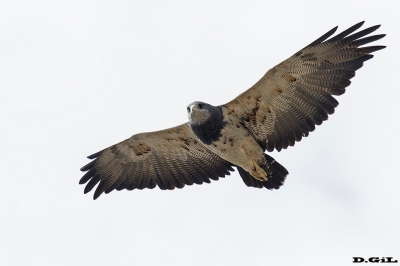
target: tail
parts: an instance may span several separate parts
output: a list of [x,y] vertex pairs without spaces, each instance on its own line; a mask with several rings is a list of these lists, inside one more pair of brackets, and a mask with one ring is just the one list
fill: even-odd
[[268,189],[279,189],[280,186],[282,186],[288,173],[288,171],[280,164],[267,154],[264,154],[264,157],[260,165],[264,170],[267,174],[268,180],[263,182],[256,179],[249,173],[240,167],[237,166],[238,171],[244,182],[247,186],[252,187],[260,188],[264,187]]

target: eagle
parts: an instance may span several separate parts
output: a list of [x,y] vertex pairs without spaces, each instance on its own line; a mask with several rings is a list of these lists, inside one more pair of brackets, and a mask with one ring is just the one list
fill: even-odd
[[315,129],[315,125],[320,125],[334,112],[339,103],[333,96],[342,95],[350,84],[350,79],[355,76],[355,71],[362,67],[364,62],[374,57],[371,53],[386,47],[384,46],[362,46],[383,38],[386,34],[368,35],[378,29],[380,25],[373,26],[356,32],[365,22],[361,22],[332,37],[338,27],[332,29],[308,45],[268,71],[257,83],[228,103],[218,106],[196,101],[187,106],[188,122],[169,129],[138,134],[89,156],[92,161],[80,169],[85,173],[78,183],[86,185],[84,191],[85,195],[97,185],[93,198],[97,199],[103,192],[108,193],[114,190],[128,190],[158,187],[163,190],[171,190],[189,185],[207,183],[229,175],[236,168],[247,187],[277,189],[284,184],[288,171],[264,151],[279,151],[295,144]]

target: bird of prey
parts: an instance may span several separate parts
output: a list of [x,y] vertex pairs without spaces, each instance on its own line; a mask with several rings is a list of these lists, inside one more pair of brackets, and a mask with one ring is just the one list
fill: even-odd
[[362,67],[364,62],[372,58],[372,52],[385,48],[385,46],[362,46],[383,38],[385,34],[367,36],[381,26],[378,25],[356,32],[365,22],[361,22],[329,39],[336,32],[336,27],[268,71],[257,83],[228,103],[218,106],[197,101],[187,105],[188,122],[175,127],[159,131],[138,134],[87,157],[94,160],[82,167],[80,171],[87,171],[80,181],[80,185],[88,182],[83,193],[89,192],[98,184],[94,194],[96,200],[103,192],[108,193],[114,190],[154,188],[158,186],[162,190],[170,190],[194,184],[210,183],[210,179],[215,180],[230,174],[236,167],[245,184],[250,187],[276,189],[283,185],[288,171],[264,151],[283,150],[305,137],[332,114],[339,103],[332,95],[341,95],[350,84],[350,79],[355,76],[355,71]]

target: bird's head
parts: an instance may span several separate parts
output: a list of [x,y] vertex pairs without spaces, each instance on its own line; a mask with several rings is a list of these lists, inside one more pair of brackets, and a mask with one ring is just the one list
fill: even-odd
[[207,121],[212,115],[215,111],[216,110],[213,109],[218,108],[211,105],[201,102],[197,101],[192,103],[187,106],[187,111],[190,125],[191,124],[193,124],[200,125]]

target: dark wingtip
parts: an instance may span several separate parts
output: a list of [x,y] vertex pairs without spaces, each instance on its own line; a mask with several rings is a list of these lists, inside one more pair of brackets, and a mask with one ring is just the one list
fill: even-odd
[[360,39],[356,40],[353,41],[352,44],[353,45],[357,47],[373,42],[378,40],[381,39],[387,35],[385,34],[377,34],[379,35],[375,35]]
[[321,43],[327,39],[328,38],[335,33],[338,28],[338,26],[336,26],[320,37],[302,49],[303,50],[307,48]]
[[86,186],[84,190],[84,194],[86,194],[91,191],[96,184],[100,181],[100,177],[99,175],[95,175],[89,182]]
[[100,156],[101,154],[104,150],[102,150],[100,151],[95,153],[86,157],[89,159],[94,159]]
[[375,46],[375,50],[373,52],[384,49],[388,46],[381,45],[377,45],[379,46]]
[[350,28],[354,28],[358,29],[365,23],[365,19],[364,21],[362,21],[358,23],[357,23],[353,26]]
[[100,183],[96,189],[95,194],[94,192],[93,200],[95,200],[104,192],[105,182],[101,181],[103,182],[100,182]]
[[79,184],[85,184],[89,179],[93,177],[95,173],[95,169],[91,168],[93,169],[91,169],[80,179]]
[[328,30],[327,36],[328,34],[331,35],[337,31],[338,27],[339,26],[336,26],[333,28],[329,31]]
[[363,56],[358,59],[361,60],[363,62],[364,62],[373,58],[375,56],[371,54],[367,54]]
[[354,25],[340,33],[328,40],[328,41],[333,42],[338,41],[342,39],[352,33],[359,29],[364,23],[364,21],[363,21]]
[[379,46],[371,46],[359,48],[355,51],[365,54],[367,54],[383,49],[387,47],[385,46],[377,45]]
[[375,31],[381,27],[380,23],[379,25],[372,26],[366,29],[366,31],[367,29],[369,33],[367,34],[371,33]]
[[96,161],[93,161],[80,168],[80,171],[84,172],[89,170],[94,166],[95,162]]

